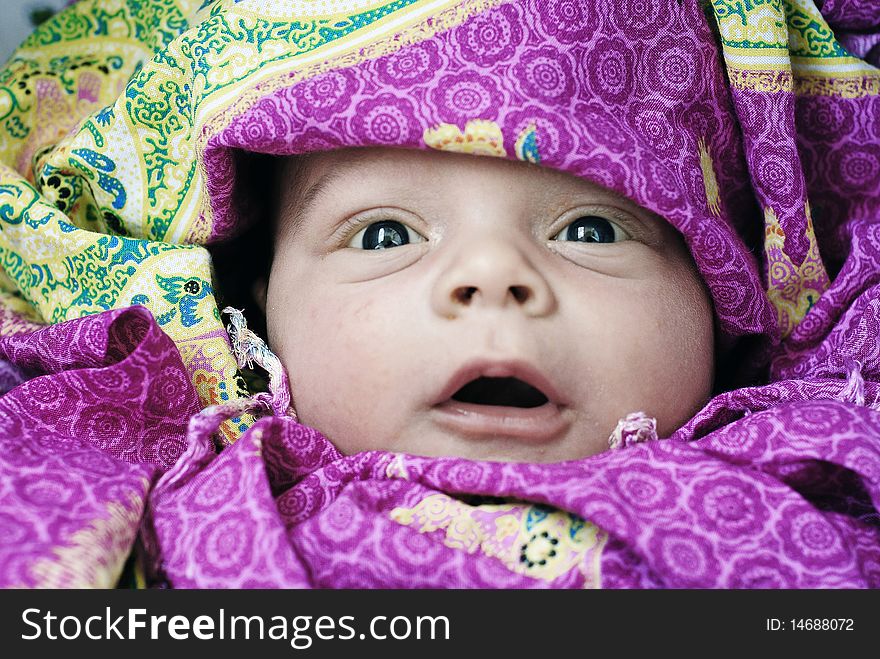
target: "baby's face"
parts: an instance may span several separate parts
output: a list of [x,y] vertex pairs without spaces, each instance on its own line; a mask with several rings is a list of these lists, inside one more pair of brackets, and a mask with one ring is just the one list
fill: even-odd
[[268,342],[289,371],[295,406],[301,421],[322,431],[344,453],[378,449],[432,456],[460,456],[474,459],[545,462],[575,459],[604,451],[619,418],[637,410],[657,418],[660,437],[669,434],[700,408],[710,393],[713,374],[713,313],[705,290],[680,235],[661,218],[605,189],[572,176],[522,163],[437,152],[366,149],[318,154],[288,165],[283,175],[283,197],[267,299]]

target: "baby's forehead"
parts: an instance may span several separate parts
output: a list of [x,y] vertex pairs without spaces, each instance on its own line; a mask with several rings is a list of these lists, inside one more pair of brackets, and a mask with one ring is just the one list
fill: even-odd
[[540,165],[490,156],[396,148],[348,148],[293,156],[285,159],[281,169],[280,184],[281,195],[280,216],[295,232],[322,219],[309,212],[317,206],[360,194],[378,198],[384,194],[386,203],[419,203],[432,198],[455,193],[459,184],[473,193],[473,180],[485,181],[487,193],[503,203],[505,188],[519,193],[528,189],[530,198],[547,209],[559,210],[567,204],[588,202],[616,206],[636,215],[647,221],[667,224],[665,220],[631,200],[595,182],[561,171]]
[[490,156],[396,148],[347,148],[333,151],[319,152],[288,157],[283,164],[281,177],[283,188],[300,198],[315,196],[315,192],[343,188],[367,180],[374,186],[401,190],[416,185],[423,194],[430,194],[433,183],[441,177],[483,176],[488,175],[521,184],[533,185],[540,190],[592,193],[631,203],[616,193],[594,182],[558,170],[529,163]]

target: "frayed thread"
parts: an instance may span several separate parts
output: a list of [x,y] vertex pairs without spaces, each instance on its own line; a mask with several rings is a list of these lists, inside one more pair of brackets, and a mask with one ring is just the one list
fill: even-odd
[[[236,358],[239,368],[253,368],[255,364],[267,372],[269,376],[269,413],[279,416],[288,416],[297,419],[291,396],[288,377],[280,360],[260,337],[247,327],[247,322],[242,311],[231,307],[227,307],[221,312],[230,316],[230,323],[227,327],[233,353]],[[265,394],[259,395],[244,400],[264,401]],[[265,402],[259,402],[256,407],[262,406]]]
[[640,411],[631,413],[620,420],[609,438],[608,443],[610,449],[620,449],[634,444],[658,439],[656,427],[656,419]]
[[847,357],[844,361],[844,366],[847,370],[847,376],[846,383],[837,396],[839,400],[861,406],[867,407],[880,412],[880,395],[875,394],[873,402],[866,400],[866,383],[862,374],[863,364],[859,361],[851,357]]
[[862,363],[852,358],[847,358],[844,363],[847,370],[847,381],[845,386],[841,391],[839,395],[840,399],[846,402],[850,402],[860,406],[865,406],[865,386],[864,379],[861,373],[862,369]]
[[248,327],[242,311],[227,306],[222,312],[230,316],[230,323],[227,328],[233,353],[240,368],[252,368],[256,365],[269,374],[269,392],[259,393],[252,396],[209,406],[190,418],[187,434],[187,451],[179,462],[182,473],[177,475],[168,474],[166,480],[172,482],[184,477],[188,464],[196,464],[208,454],[225,447],[225,443],[218,445],[214,438],[221,424],[229,419],[249,413],[255,416],[272,415],[297,419],[292,403],[287,374],[279,358],[271,352],[266,343]]

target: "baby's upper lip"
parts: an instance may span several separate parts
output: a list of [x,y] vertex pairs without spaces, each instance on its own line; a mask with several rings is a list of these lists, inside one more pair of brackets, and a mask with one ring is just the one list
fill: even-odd
[[450,399],[457,391],[470,382],[480,377],[503,378],[517,378],[537,389],[546,396],[549,402],[561,406],[568,405],[561,393],[548,376],[530,362],[520,359],[491,359],[481,358],[467,362],[452,375],[433,404],[438,405]]

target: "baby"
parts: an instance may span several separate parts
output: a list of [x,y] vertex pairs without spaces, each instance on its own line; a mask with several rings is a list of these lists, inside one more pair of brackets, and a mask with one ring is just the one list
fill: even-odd
[[527,163],[449,153],[372,148],[340,150],[287,159],[280,172],[280,203],[266,303],[269,344],[287,368],[299,420],[324,432],[344,454],[379,449],[430,456],[456,456],[484,460],[548,462],[576,459],[603,451],[619,418],[640,409],[657,419],[659,436],[666,436],[687,420],[708,400],[713,384],[713,310],[682,236],[661,217],[589,181]]

